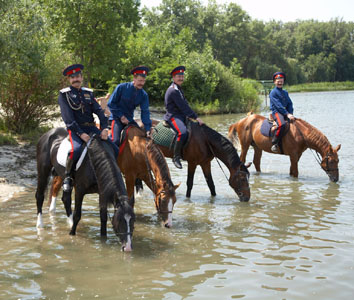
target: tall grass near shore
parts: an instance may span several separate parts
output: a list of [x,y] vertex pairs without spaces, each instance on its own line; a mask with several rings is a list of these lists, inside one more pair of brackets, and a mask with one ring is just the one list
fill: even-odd
[[285,89],[289,92],[310,92],[331,91],[337,91],[354,90],[354,82],[352,81],[347,81],[343,82],[325,82],[309,83],[294,85],[289,86],[285,86]]

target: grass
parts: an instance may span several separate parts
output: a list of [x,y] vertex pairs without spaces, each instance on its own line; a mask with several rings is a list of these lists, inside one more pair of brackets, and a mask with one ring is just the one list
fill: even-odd
[[325,82],[309,83],[287,86],[284,88],[289,92],[310,92],[331,91],[337,91],[354,90],[354,82],[350,81],[347,81],[343,82]]
[[14,145],[23,144],[32,145],[36,144],[41,136],[50,129],[50,127],[44,126],[45,127],[40,127],[22,134],[14,134],[10,132],[4,130],[0,130],[0,146],[7,145]]

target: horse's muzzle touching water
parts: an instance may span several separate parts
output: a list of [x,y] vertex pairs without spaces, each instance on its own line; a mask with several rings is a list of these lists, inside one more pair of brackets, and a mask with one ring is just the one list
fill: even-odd
[[250,174],[248,170],[249,166],[250,167],[251,163],[246,164],[248,165],[241,164],[240,166],[234,174],[231,174],[229,181],[229,185],[234,189],[239,198],[241,202],[247,202],[250,200],[251,194],[249,184],[249,178]]

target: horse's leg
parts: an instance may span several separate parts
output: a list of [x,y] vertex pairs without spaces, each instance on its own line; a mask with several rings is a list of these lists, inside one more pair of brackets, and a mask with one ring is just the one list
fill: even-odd
[[257,172],[261,172],[260,164],[262,155],[262,150],[256,146],[254,146],[254,152],[253,163]]
[[297,156],[290,156],[291,165],[290,168],[290,176],[292,176],[296,178],[298,177],[298,165],[299,157]]
[[143,189],[143,184],[141,179],[140,178],[136,178],[135,183],[136,193],[137,195],[142,193]]
[[192,186],[193,188],[194,175],[195,173],[196,165],[189,162],[188,163],[188,169],[187,182],[187,186],[186,197],[190,198],[191,194]]
[[107,235],[107,205],[108,204],[104,203],[104,199],[101,198],[101,196],[99,196],[100,210],[100,215],[101,227],[100,231],[101,237],[106,237]]
[[51,214],[55,214],[56,210],[56,203],[57,197],[62,185],[62,178],[59,176],[55,176],[52,181],[51,187],[48,199],[49,207],[49,211]]
[[244,164],[246,160],[246,157],[248,150],[250,146],[250,142],[244,141],[243,142],[241,138],[240,137],[241,151],[240,159]]
[[79,189],[75,189],[75,205],[73,217],[73,224],[71,228],[70,235],[75,235],[77,226],[81,218],[82,205],[84,194],[79,191],[77,190]]
[[36,227],[39,228],[43,228],[42,211],[43,204],[44,200],[44,196],[45,192],[48,182],[49,174],[50,176],[51,166],[49,165],[45,165],[38,168],[37,183],[37,188],[35,196],[36,197],[37,211],[37,220]]
[[210,190],[212,196],[216,196],[215,186],[212,178],[211,169],[211,163],[210,161],[201,165],[205,179]]
[[133,196],[134,198],[134,186],[136,178],[133,176],[126,175],[125,179],[127,192],[129,198],[130,200]]

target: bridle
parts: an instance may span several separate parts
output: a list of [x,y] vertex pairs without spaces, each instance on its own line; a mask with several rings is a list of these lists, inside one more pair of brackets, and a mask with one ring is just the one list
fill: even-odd
[[[132,233],[129,229],[129,231],[125,232],[117,232],[114,230],[113,230],[116,235],[118,238],[123,237],[124,237],[130,236],[132,239],[133,231]],[[118,209],[118,206],[122,206],[119,204],[118,205],[114,205],[114,213],[116,213]],[[108,216],[113,226],[113,219],[109,213],[107,210],[107,212]],[[130,229],[130,225],[129,228]]]
[[[148,149],[147,150],[148,145],[148,141],[145,146],[145,160],[149,176],[149,180],[152,187],[156,188],[156,180],[153,175],[150,163],[149,162],[147,157],[147,153]],[[164,211],[160,209],[161,205],[161,194],[166,194],[166,192],[163,188],[162,190],[154,195],[157,197],[158,197],[158,205],[155,201],[155,207],[159,214],[166,213],[172,213],[172,209],[171,211],[169,210]]]

